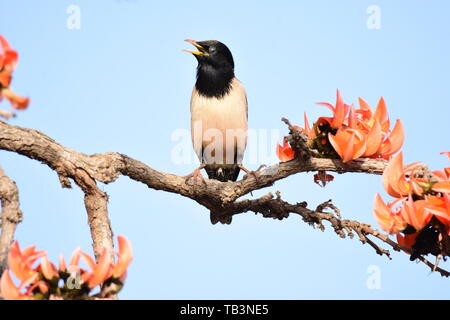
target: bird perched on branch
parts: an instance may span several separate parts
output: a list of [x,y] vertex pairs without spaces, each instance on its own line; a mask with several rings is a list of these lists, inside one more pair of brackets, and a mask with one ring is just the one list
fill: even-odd
[[201,163],[200,167],[195,170],[190,176],[201,177],[200,170],[204,168],[210,179],[216,179],[223,182],[230,181],[236,181],[241,169],[248,173],[251,173],[242,166],[242,162],[247,142],[248,116],[248,109],[246,93],[242,84],[234,75],[234,62],[231,52],[226,45],[218,41],[213,40],[197,42],[193,40],[185,40],[195,46],[197,50],[184,50],[194,55],[198,62],[197,71],[197,79],[192,92],[191,103],[191,134],[194,149]]

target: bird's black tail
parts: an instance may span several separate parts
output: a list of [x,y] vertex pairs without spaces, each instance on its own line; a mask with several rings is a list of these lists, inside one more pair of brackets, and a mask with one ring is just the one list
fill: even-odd
[[232,181],[236,181],[239,175],[240,169],[238,165],[236,164],[229,165],[229,164],[215,164],[211,165],[206,165],[205,170],[207,172],[209,179],[214,179],[218,180],[222,182]]

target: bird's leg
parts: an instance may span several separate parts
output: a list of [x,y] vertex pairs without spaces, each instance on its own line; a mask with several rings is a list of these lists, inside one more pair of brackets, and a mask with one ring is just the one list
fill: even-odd
[[194,178],[194,183],[195,185],[198,178],[200,179],[202,183],[205,183],[205,181],[201,173],[200,174],[200,170],[204,169],[207,166],[204,164],[202,164],[190,174],[186,176],[185,175],[185,180],[186,184],[187,182],[190,178]]
[[245,175],[243,179],[247,179],[248,176],[251,175],[256,179],[254,180],[258,180],[257,174],[264,166],[265,165],[260,166],[256,171],[251,171],[246,168],[242,165],[238,165],[238,167],[246,173],[246,177]]
[[438,267],[439,264],[442,257],[442,255],[440,254],[438,255],[437,255],[435,264],[432,270],[432,272],[435,272]]

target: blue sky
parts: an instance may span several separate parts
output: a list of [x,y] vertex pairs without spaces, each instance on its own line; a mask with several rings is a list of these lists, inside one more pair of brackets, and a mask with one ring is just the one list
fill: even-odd
[[[19,65],[14,75],[13,89],[32,98],[31,107],[9,123],[41,130],[65,146],[85,153],[120,152],[140,160],[158,170],[184,175],[192,171],[198,164],[175,164],[170,156],[176,142],[171,140],[172,132],[181,129],[189,130],[189,99],[195,76],[196,59],[180,50],[190,46],[182,41],[188,37],[196,40],[217,39],[227,44],[233,53],[238,77],[246,86],[249,102],[249,126],[257,130],[287,130],[279,119],[284,116],[301,126],[304,110],[312,119],[328,111],[313,105],[317,101],[334,102],[336,88],[340,88],[347,103],[356,102],[359,95],[374,106],[381,95],[385,98],[392,119],[401,118],[406,129],[406,141],[403,149],[406,162],[423,161],[433,168],[448,166],[448,160],[438,153],[450,150],[447,121],[450,117],[449,99],[450,45],[448,40],[450,3],[444,0],[424,1],[334,1],[144,1],[140,0],[66,1],[0,1],[0,31],[20,53]],[[393,252],[391,262],[357,240],[341,239],[329,228],[323,233],[308,226],[295,216],[283,221],[274,221],[250,214],[236,216],[230,226],[210,224],[208,211],[191,200],[149,188],[122,176],[117,182],[100,187],[110,195],[110,214],[114,233],[126,235],[132,241],[135,256],[122,297],[132,299],[385,299],[450,299],[449,280],[429,272],[426,266],[410,262],[405,254]],[[35,244],[55,259],[60,252],[69,255],[79,244],[85,251],[92,252],[82,191],[61,189],[55,172],[37,162],[9,152],[0,152],[0,164],[19,186],[24,220],[16,232],[22,246]],[[376,225],[372,211],[373,194],[383,191],[379,177],[356,174],[336,175],[334,182],[324,189],[312,183],[312,173],[289,177],[270,188],[253,193],[254,197],[279,189],[284,199],[292,202],[307,201],[311,208],[331,198],[345,216]],[[381,9],[381,30],[367,29],[367,10],[371,4]],[[77,5],[81,11],[81,29],[67,29],[67,7]],[[381,289],[372,290],[367,287],[370,265],[379,268]]]

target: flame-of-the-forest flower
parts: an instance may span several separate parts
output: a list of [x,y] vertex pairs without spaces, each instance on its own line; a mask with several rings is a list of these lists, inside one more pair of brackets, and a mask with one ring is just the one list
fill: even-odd
[[91,270],[84,272],[81,278],[84,283],[87,283],[90,288],[93,288],[105,281],[108,277],[109,272],[111,267],[111,255],[109,251],[105,248],[103,248],[97,264],[94,259],[87,254],[81,251],[80,254],[85,261],[88,265]]
[[388,160],[399,151],[403,144],[404,140],[404,129],[401,121],[397,120],[393,128],[391,130],[389,117],[384,99],[380,98],[379,102],[375,111],[373,111],[369,104],[359,97],[359,110],[352,105],[345,104],[342,96],[339,90],[337,90],[337,96],[335,105],[323,102],[317,103],[318,105],[325,106],[332,111],[333,116],[329,117],[321,116],[311,127],[305,113],[304,118],[304,128],[299,129],[308,136],[310,148],[317,150],[320,155],[326,158],[340,157],[345,162],[359,158],[382,158]]
[[357,125],[360,130],[368,136],[368,146],[365,154],[363,155],[366,157],[390,159],[390,157],[399,151],[404,142],[404,129],[401,120],[397,120],[392,130],[390,130],[390,121],[385,101],[381,96],[376,109],[374,113],[368,103],[361,98],[359,98],[360,109],[355,111],[362,117],[357,119]]
[[414,172],[423,165],[418,162],[405,166],[403,164],[403,153],[398,153],[389,163],[383,172],[382,181],[384,187],[387,193],[393,197],[398,198],[404,197],[409,194],[414,193],[419,196],[420,196],[432,186],[425,178],[414,178]]
[[445,225],[450,227],[450,193],[443,193],[442,195],[436,196],[427,196],[426,199],[428,206],[427,210],[432,214],[440,221]]
[[[31,284],[37,281],[39,275],[37,273],[28,279],[24,281],[22,281],[20,285],[16,286],[10,274],[9,270],[5,270],[0,280],[0,289],[2,293],[5,300],[32,300],[33,298],[31,294],[30,295],[30,290],[26,290]],[[25,288],[26,292],[23,292]]]
[[47,256],[43,256],[41,260],[40,267],[39,269],[38,269],[47,280],[53,280],[51,279],[56,278],[59,276],[56,268],[49,260]]
[[[391,132],[390,127],[390,122],[385,103],[382,97],[379,102],[377,108],[374,113],[371,108],[363,99],[359,98],[360,109],[356,110],[354,106],[344,103],[341,92],[337,89],[335,106],[322,101],[316,104],[327,107],[332,113],[332,117],[321,116],[311,127],[305,112],[304,116],[304,128],[293,126],[297,130],[302,132],[308,137],[308,147],[317,150],[316,156],[327,158],[341,158],[344,163],[361,157],[380,158],[388,159],[400,150],[404,139],[404,132],[401,121],[397,121]],[[285,138],[282,145],[277,145],[276,153],[281,162],[292,160],[296,154]],[[314,178],[316,183],[320,182],[324,185],[331,180],[331,176],[321,176],[317,173]]]
[[389,159],[393,155],[399,151],[404,141],[404,130],[401,121],[398,119],[391,132],[390,127],[390,122],[384,99],[381,97],[375,113],[364,100],[359,98],[360,110],[355,110],[353,105],[349,107],[348,117],[337,130],[336,133],[332,132],[328,132],[328,138],[334,149],[345,162],[362,157]]
[[412,226],[415,230],[419,231],[423,229],[430,221],[432,217],[432,215],[429,210],[430,204],[425,200],[418,200],[414,201],[412,198],[411,193],[405,201],[404,201],[402,206],[400,210],[402,216],[408,225]]
[[0,34],[0,102],[4,97],[9,101],[14,109],[22,110],[27,108],[29,104],[29,98],[19,96],[11,90],[10,86],[12,79],[12,74],[15,69],[17,65],[18,59],[18,53],[13,49],[8,41]]
[[3,97],[7,99],[11,104],[13,108],[19,110],[23,110],[27,108],[29,104],[29,98],[20,96],[18,95],[9,88],[2,88],[0,91],[0,97]]
[[298,130],[305,133],[311,141],[312,140],[316,138],[316,134],[315,133],[314,128],[311,128],[305,112],[304,115],[304,127],[306,128],[302,128],[298,126],[297,125]]
[[1,35],[0,36],[0,85],[3,87],[9,87],[11,80],[12,76],[11,75],[17,65],[18,59],[18,53],[14,50],[6,39]]
[[399,153],[390,161],[383,174],[382,180],[386,193],[397,199],[386,204],[378,193],[375,198],[374,207],[375,218],[383,230],[391,234],[397,234],[397,240],[399,244],[411,250],[412,254],[411,259],[415,259],[418,255],[430,253],[437,255],[450,256],[450,249],[447,245],[450,239],[450,171],[446,169],[433,171],[433,175],[425,174],[421,163],[415,163],[404,166],[403,161],[403,154]]
[[17,241],[12,244],[8,254],[8,264],[9,268],[15,275],[20,281],[25,281],[36,274],[37,272],[33,265],[36,261],[46,255],[46,251],[36,251],[36,246],[31,246],[21,250]]
[[385,203],[381,197],[380,194],[376,194],[375,198],[374,207],[375,218],[382,229],[390,234],[396,234],[404,230],[408,226],[401,214],[401,208],[396,207],[403,199],[398,200],[388,204]]
[[319,102],[315,104],[325,106],[333,112],[333,117],[320,117],[318,120],[319,123],[325,121],[329,124],[331,128],[335,129],[339,129],[343,124],[349,110],[349,106],[343,102],[343,98],[339,90],[337,90],[336,98],[336,102],[335,106],[329,103],[323,102]]
[[330,132],[328,135],[329,141],[344,163],[361,157],[365,153],[366,147],[366,138],[359,130],[348,127],[349,128],[342,128],[333,136]]
[[276,153],[280,161],[283,162],[289,161],[293,159],[295,155],[295,153],[291,146],[289,144],[284,138],[283,141],[283,145],[277,145]]
[[[117,288],[115,293],[122,288],[125,278],[127,269],[132,260],[132,250],[130,242],[124,236],[118,236],[119,249],[117,253],[117,262],[113,263],[113,254],[104,247],[97,262],[87,254],[78,248],[73,253],[67,267],[62,255],[60,256],[58,269],[48,258],[45,251],[36,251],[34,246],[21,250],[17,241],[12,244],[8,259],[9,270],[5,270],[0,280],[0,289],[5,299],[47,299],[51,300],[60,299],[87,299],[108,298],[108,296],[90,295],[93,288],[112,283]],[[79,265],[82,258],[88,266],[88,270],[82,269]],[[11,276],[12,272],[19,281],[20,285],[16,285]]]
[[113,265],[112,272],[112,276],[116,278],[121,278],[125,276],[127,269],[133,258],[133,254],[131,244],[128,239],[122,236],[118,236],[118,240],[119,250],[117,254],[118,259],[117,260],[117,264]]

